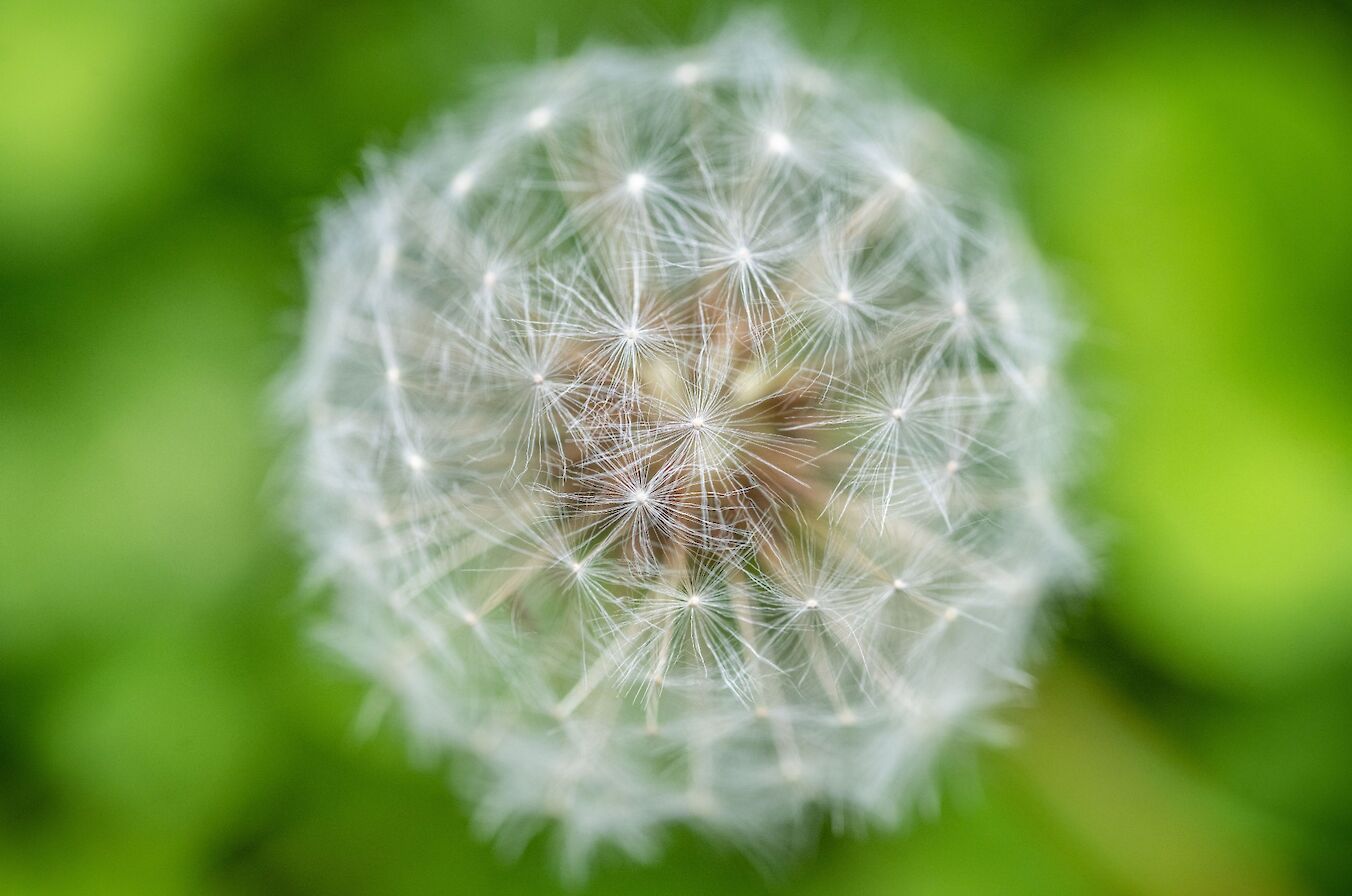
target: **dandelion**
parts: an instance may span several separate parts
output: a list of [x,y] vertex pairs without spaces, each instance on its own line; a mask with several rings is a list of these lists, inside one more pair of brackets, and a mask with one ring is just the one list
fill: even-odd
[[289,384],[298,427],[299,523],[318,571],[337,591],[324,635],[371,677],[422,746],[456,758],[487,827],[516,842],[552,820],[569,867],[580,870],[600,844],[649,858],[670,826],[683,824],[756,853],[804,840],[822,813],[843,822],[893,822],[915,801],[939,750],[1017,683],[1041,596],[1082,567],[1079,543],[1060,512],[1072,415],[1057,376],[1067,335],[1040,263],[962,138],[891,85],[811,65],[765,19],[746,18],[693,51],[654,53],[598,51],[516,76],[491,95],[477,117],[453,118],[405,157],[376,163],[366,186],[324,216],[304,345]]

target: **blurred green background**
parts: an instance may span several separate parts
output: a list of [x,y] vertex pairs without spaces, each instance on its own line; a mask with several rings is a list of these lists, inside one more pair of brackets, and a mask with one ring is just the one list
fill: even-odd
[[[354,894],[554,892],[549,852],[538,843],[513,863],[477,839],[438,767],[411,763],[396,730],[363,738],[354,725],[364,689],[307,641],[297,562],[275,521],[267,385],[295,341],[304,239],[317,204],[357,177],[362,146],[396,144],[438,108],[468,95],[483,67],[568,52],[590,38],[652,43],[696,37],[719,24],[721,8],[702,2],[610,2],[195,0],[3,0],[0,16],[0,894]],[[1332,3],[1111,6],[1068,0],[977,5],[880,2],[794,4],[785,15],[811,48],[891,72],[1001,155],[1037,238],[1061,270],[1088,329],[1078,366],[1101,428],[1087,503],[1105,521],[1102,583],[1089,600],[1067,603],[1034,700],[1010,714],[1022,733],[1010,750],[985,750],[951,774],[943,813],[900,834],[830,841],[771,887],[779,893],[1352,893],[1352,16]],[[760,892],[768,887],[743,860],[680,836],[654,869],[604,866],[588,885],[597,893]]]

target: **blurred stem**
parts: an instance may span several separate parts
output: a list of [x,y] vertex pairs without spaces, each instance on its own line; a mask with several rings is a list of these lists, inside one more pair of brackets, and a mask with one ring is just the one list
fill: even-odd
[[1203,894],[1295,894],[1303,891],[1280,862],[1271,834],[1199,777],[1148,720],[1137,713],[1097,675],[1071,660],[1048,669],[1039,684],[1037,708],[1021,724],[1023,743],[1000,760],[1012,764],[1016,781],[1028,787],[1029,795],[1081,850],[1099,864],[1106,877],[1126,893],[1198,895]]

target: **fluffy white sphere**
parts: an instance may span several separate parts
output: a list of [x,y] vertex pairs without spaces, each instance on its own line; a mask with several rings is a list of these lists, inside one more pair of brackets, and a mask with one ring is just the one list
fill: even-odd
[[367,185],[324,217],[304,346],[290,385],[304,436],[299,458],[300,528],[337,595],[326,635],[378,683],[424,746],[458,753],[486,824],[528,833],[539,820],[557,819],[566,858],[577,867],[603,842],[646,856],[665,827],[680,822],[753,850],[791,841],[821,814],[893,822],[927,782],[937,749],[1016,681],[1042,594],[1079,564],[1079,550],[1055,506],[1066,468],[1067,406],[1056,385],[1065,332],[1040,265],[967,146],[941,119],[875,78],[825,71],[802,58],[771,25],[746,19],[708,43],[676,53],[596,50],[510,78],[472,115],[451,119],[407,156],[374,165]]

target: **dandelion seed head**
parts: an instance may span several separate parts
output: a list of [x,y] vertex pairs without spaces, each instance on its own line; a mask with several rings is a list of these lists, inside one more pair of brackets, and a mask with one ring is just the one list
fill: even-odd
[[550,821],[566,861],[579,869],[603,843],[646,857],[676,823],[753,850],[801,841],[822,815],[890,824],[916,802],[939,744],[963,734],[1020,679],[1030,624],[1049,588],[1083,574],[1084,556],[1061,507],[1075,438],[1060,367],[1068,329],[1041,263],[977,156],[949,126],[873,73],[823,69],[802,56],[768,18],[751,16],[683,54],[597,50],[511,77],[482,104],[386,164],[322,220],[304,343],[290,379],[289,411],[298,431],[298,525],[316,570],[335,585],[325,638],[391,697],[413,737],[463,770],[489,829]]

